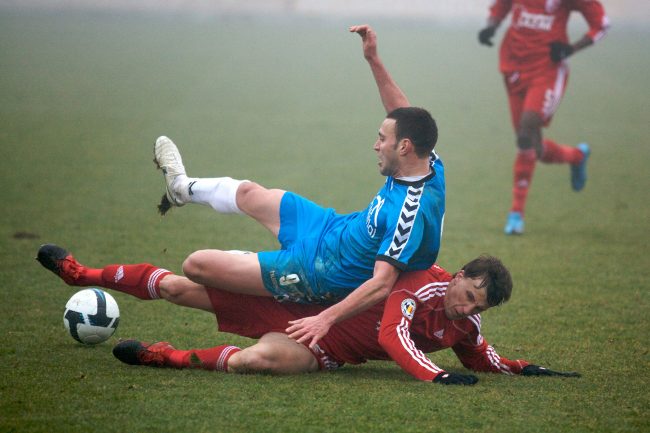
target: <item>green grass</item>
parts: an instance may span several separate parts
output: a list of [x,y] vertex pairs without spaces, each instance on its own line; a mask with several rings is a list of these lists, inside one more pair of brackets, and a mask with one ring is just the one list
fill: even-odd
[[[344,212],[365,207],[382,182],[371,147],[384,114],[357,39],[345,31],[353,21],[231,18],[199,20],[191,17],[63,14],[23,14],[4,11],[0,16],[0,166],[3,209],[0,224],[0,432],[220,431],[337,432],[341,431],[634,432],[649,430],[648,325],[650,183],[646,168],[650,165],[647,31],[618,26],[600,45],[573,58],[569,90],[548,135],[568,144],[588,140],[593,147],[589,184],[579,195],[570,191],[567,167],[538,166],[530,196],[525,237],[509,238],[501,233],[508,205],[514,144],[501,79],[496,70],[496,51],[477,46],[475,28],[456,28],[423,22],[377,21],[382,57],[413,103],[431,109],[442,130],[438,149],[447,166],[448,206],[440,263],[452,271],[480,252],[500,256],[512,270],[516,285],[511,303],[482,315],[484,334],[502,355],[584,373],[579,381],[481,375],[477,387],[444,387],[414,381],[391,363],[372,362],[333,373],[287,377],[227,375],[207,372],[146,369],[122,365],[109,353],[117,338],[168,339],[179,347],[206,347],[225,342],[246,346],[253,341],[217,332],[212,316],[159,302],[144,302],[113,292],[122,312],[120,326],[111,342],[94,347],[81,347],[63,332],[62,315],[65,302],[73,292],[32,260],[40,243],[61,243],[90,265],[149,261],[178,272],[184,256],[205,247],[260,250],[277,247],[271,235],[244,218],[214,215],[209,209],[188,206],[162,219],[154,211],[164,186],[150,159],[154,137],[167,133],[180,145],[192,176],[229,175],[295,191]],[[464,371],[451,352],[431,355],[441,367]],[[19,231],[36,237],[16,238]]]

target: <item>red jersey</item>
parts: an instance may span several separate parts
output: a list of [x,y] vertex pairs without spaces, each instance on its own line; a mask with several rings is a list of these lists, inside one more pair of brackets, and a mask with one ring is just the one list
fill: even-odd
[[[465,367],[478,371],[517,374],[529,363],[521,360],[513,361],[499,356],[480,334],[481,317],[477,315],[454,321],[448,319],[444,313],[443,302],[448,284],[453,277],[439,266],[435,265],[427,270],[403,273],[385,302],[376,305],[358,315],[334,325],[318,345],[334,365],[346,363],[358,364],[371,360],[394,360],[408,373],[420,380],[432,380],[441,370],[424,354],[448,348],[452,348]],[[221,331],[253,338],[258,338],[268,332],[283,332],[288,326],[288,321],[317,314],[327,307],[321,306],[278,302],[272,298],[259,297],[235,294],[211,289],[209,292]]]
[[553,65],[550,55],[549,44],[556,41],[568,43],[567,26],[570,13],[575,10],[582,14],[590,28],[586,34],[594,42],[598,41],[605,35],[609,25],[609,21],[600,2],[596,0],[494,0],[490,10],[490,19],[499,24],[512,11],[511,23],[503,40],[500,51],[500,70],[505,73],[517,71],[522,72],[547,68]]

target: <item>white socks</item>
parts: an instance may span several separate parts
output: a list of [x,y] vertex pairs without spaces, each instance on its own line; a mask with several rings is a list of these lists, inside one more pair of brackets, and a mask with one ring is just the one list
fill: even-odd
[[238,187],[244,182],[248,182],[248,180],[237,180],[229,177],[213,178],[190,178],[182,176],[178,176],[174,183],[174,190],[180,193],[183,201],[206,205],[221,213],[227,213],[244,214],[238,207],[236,201],[236,195]]

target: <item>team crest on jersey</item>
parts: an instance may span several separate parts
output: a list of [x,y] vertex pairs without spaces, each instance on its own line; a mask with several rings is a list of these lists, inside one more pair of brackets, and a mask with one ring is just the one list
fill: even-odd
[[416,309],[416,305],[414,300],[409,298],[406,299],[401,302],[401,309],[403,316],[410,320],[412,320]]

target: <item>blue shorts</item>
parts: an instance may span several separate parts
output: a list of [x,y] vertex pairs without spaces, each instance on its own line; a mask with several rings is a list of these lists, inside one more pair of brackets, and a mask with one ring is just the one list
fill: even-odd
[[341,295],[334,295],[327,291],[323,292],[318,285],[319,278],[315,275],[314,268],[319,240],[329,225],[337,216],[334,210],[330,208],[326,209],[292,192],[286,192],[282,198],[280,208],[280,228],[278,237],[282,250],[258,253],[258,259],[261,267],[262,277],[265,287],[277,300],[311,304],[316,303],[334,303],[341,299]]

